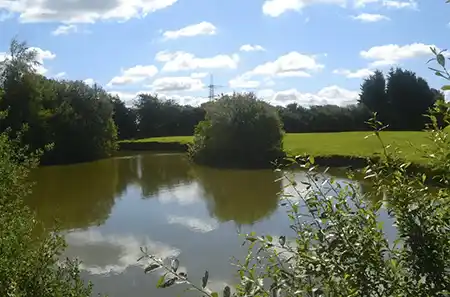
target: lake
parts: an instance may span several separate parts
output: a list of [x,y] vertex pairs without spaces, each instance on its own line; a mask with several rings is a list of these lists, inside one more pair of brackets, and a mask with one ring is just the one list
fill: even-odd
[[[27,203],[37,212],[38,218],[49,228],[57,226],[65,233],[68,247],[64,255],[80,258],[83,278],[94,282],[94,291],[114,296],[166,296],[193,295],[182,292],[185,287],[177,286],[167,289],[156,289],[155,285],[160,275],[158,271],[153,274],[144,274],[145,262],[136,262],[141,255],[140,247],[147,247],[149,252],[163,258],[178,257],[180,261],[180,270],[187,271],[190,279],[199,282],[205,270],[209,270],[210,278],[209,288],[221,290],[227,284],[232,285],[236,281],[235,267],[231,265],[233,256],[242,260],[246,254],[246,247],[242,247],[243,240],[237,233],[254,231],[260,234],[286,235],[290,232],[286,209],[279,205],[279,193],[286,184],[286,180],[278,180],[282,175],[271,170],[222,170],[196,166],[189,163],[184,154],[142,153],[131,153],[112,158],[84,164],[42,167],[31,175],[37,183]],[[305,172],[299,171],[295,173],[295,180],[305,180]],[[338,177],[343,174],[333,172],[341,182],[346,180]]]

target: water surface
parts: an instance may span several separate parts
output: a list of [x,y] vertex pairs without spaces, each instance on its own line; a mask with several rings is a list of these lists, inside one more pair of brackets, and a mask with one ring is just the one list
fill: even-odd
[[[290,232],[288,220],[284,208],[279,206],[279,194],[287,182],[279,180],[280,174],[269,170],[220,170],[191,165],[182,154],[136,153],[99,161],[75,165],[42,167],[33,176],[37,183],[28,202],[47,227],[52,228],[57,225],[65,233],[68,244],[66,256],[79,258],[82,262],[83,277],[94,282],[95,292],[105,293],[111,296],[178,296],[184,288],[180,286],[163,290],[154,288],[159,274],[145,275],[143,269],[147,263],[135,261],[141,256],[140,247],[145,245],[150,252],[163,258],[178,257],[181,263],[180,269],[188,272],[190,279],[200,280],[206,268],[210,274],[210,288],[221,290],[227,284],[231,284],[236,280],[235,269],[229,260],[233,257],[244,259],[247,250],[241,246],[243,240],[237,234],[238,229],[244,232],[255,231],[260,234],[282,235]],[[306,178],[300,170],[294,177],[299,180]]]

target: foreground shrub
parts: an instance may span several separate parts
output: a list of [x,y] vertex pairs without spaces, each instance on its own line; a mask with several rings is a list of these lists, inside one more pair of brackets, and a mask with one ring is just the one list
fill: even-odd
[[[281,205],[287,205],[291,231],[287,234],[258,236],[254,233],[246,234],[245,239],[249,246],[248,256],[242,261],[236,261],[241,280],[232,293],[231,287],[224,287],[223,296],[321,296],[448,296],[450,285],[450,191],[448,174],[431,177],[446,187],[431,190],[425,182],[430,179],[424,174],[413,174],[407,170],[410,164],[402,162],[395,152],[385,146],[386,158],[379,163],[374,163],[363,170],[365,178],[373,184],[373,190],[363,193],[356,182],[338,183],[315,167],[313,159],[306,160],[307,179],[298,184],[290,174],[283,175],[294,189],[282,195]],[[166,270],[157,285],[163,288],[179,283],[187,283],[206,296],[219,296],[218,292],[211,292],[208,288],[209,271],[206,271],[199,287],[196,280],[191,282],[186,273],[176,272],[180,262],[175,258],[167,266],[163,261],[149,254],[143,248],[144,256],[151,262],[146,272],[161,268]],[[433,166],[435,160],[440,160],[438,169],[449,166],[450,140],[447,133],[435,128],[432,134],[435,143],[425,150],[431,153],[429,165]],[[388,237],[385,228],[378,217],[382,211],[387,212],[396,230],[395,238]],[[375,129],[374,136],[379,137],[379,123],[372,121]],[[373,197],[385,197],[374,201]],[[348,178],[354,179],[351,173]]]
[[77,297],[90,296],[90,286],[83,283],[80,278],[77,263],[68,261],[64,262],[59,261],[60,253],[64,247],[64,242],[61,237],[42,232],[33,214],[24,204],[23,199],[29,192],[31,188],[27,178],[29,171],[37,165],[37,154],[27,157],[26,150],[19,145],[20,141],[11,141],[4,132],[0,137],[0,282],[0,296],[23,297],[51,296],[66,297]]
[[282,143],[283,135],[282,124],[277,113],[276,109],[263,101],[259,100],[252,94],[242,94],[236,93],[230,96],[226,95],[215,101],[205,104],[206,118],[196,126],[193,143],[190,147],[189,152],[190,157],[197,163],[216,166],[259,167],[266,167],[283,155],[282,151],[283,147]]

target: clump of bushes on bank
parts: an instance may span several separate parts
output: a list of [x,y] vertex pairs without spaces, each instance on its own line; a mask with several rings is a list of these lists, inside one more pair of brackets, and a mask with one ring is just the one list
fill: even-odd
[[205,105],[206,114],[205,119],[196,126],[193,143],[189,146],[189,155],[194,162],[205,165],[232,167],[268,167],[283,156],[283,133],[282,123],[275,108],[263,101],[257,99],[253,93],[235,93],[231,95],[225,95],[220,98]]

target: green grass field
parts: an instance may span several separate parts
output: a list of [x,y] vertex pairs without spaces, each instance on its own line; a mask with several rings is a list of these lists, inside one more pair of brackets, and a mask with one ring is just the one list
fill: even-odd
[[[367,137],[372,132],[341,132],[339,133],[314,133],[286,134],[284,141],[284,148],[286,152],[296,155],[307,154],[315,156],[329,156],[333,155],[363,157],[368,157],[380,155],[382,151],[381,145],[375,136]],[[382,139],[386,145],[390,144],[399,148],[404,158],[413,162],[421,163],[423,158],[417,150],[424,144],[431,144],[426,132],[402,132],[381,132]],[[188,143],[192,141],[192,136],[176,136],[172,137],[162,137],[133,140],[131,142],[171,142]]]
[[192,142],[193,138],[192,136],[173,136],[169,137],[161,137],[147,138],[132,140],[125,140],[120,142],[161,142],[165,143],[170,142],[178,142],[184,144],[186,144]]

